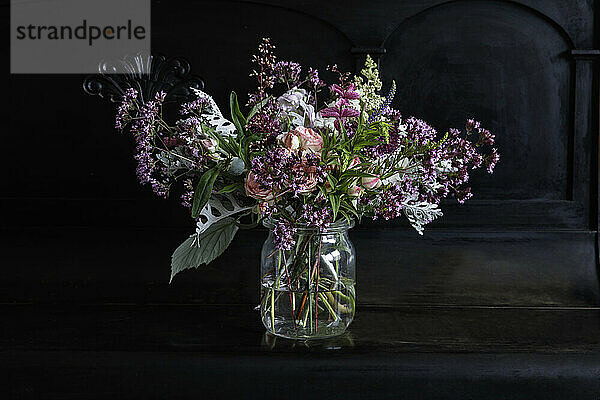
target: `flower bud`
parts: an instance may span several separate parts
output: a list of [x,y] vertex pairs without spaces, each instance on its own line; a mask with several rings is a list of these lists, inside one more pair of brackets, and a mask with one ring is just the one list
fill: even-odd
[[359,197],[361,194],[363,190],[363,188],[357,185],[354,185],[349,188],[347,194],[353,197]]
[[374,176],[372,177],[363,177],[361,180],[362,186],[366,188],[367,189],[375,189],[381,186],[382,183],[380,178],[378,176]]

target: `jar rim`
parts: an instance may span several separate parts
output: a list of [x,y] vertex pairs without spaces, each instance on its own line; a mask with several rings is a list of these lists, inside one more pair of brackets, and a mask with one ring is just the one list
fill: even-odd
[[[321,230],[320,231],[318,227],[310,226],[304,223],[294,224],[297,231],[306,232],[320,232],[320,234],[324,234],[336,232],[341,232],[349,230],[355,226],[355,221],[353,220],[347,221],[346,219],[342,219],[332,223],[328,224],[325,229]],[[264,218],[261,222],[264,227],[271,229],[275,226],[275,222],[279,220],[276,218]]]

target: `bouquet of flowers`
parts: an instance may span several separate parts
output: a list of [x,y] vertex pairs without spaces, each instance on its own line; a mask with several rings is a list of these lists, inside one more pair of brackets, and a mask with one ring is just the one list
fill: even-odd
[[[178,181],[183,187],[182,201],[197,222],[196,232],[175,251],[172,260],[172,277],[180,271],[211,262],[227,248],[238,229],[252,228],[265,221],[271,229],[273,249],[265,257],[277,254],[283,257],[273,269],[272,281],[287,281],[290,291],[294,278],[300,287],[316,278],[309,267],[284,272],[281,265],[291,268],[293,256],[284,257],[289,252],[307,251],[305,229],[323,232],[339,223],[359,221],[364,217],[390,219],[404,215],[420,234],[426,224],[443,215],[438,205],[442,198],[453,196],[461,204],[472,196],[468,181],[472,170],[484,168],[491,174],[500,157],[494,145],[494,135],[472,119],[467,120],[465,130],[451,129],[442,136],[424,121],[412,117],[406,118],[390,106],[396,90],[394,81],[384,97],[376,65],[369,56],[359,76],[339,71],[336,65],[327,68],[337,81],[327,85],[315,69],[304,70],[297,62],[277,60],[270,39],[263,39],[253,60],[255,68],[250,75],[257,80],[256,90],[248,95],[247,114],[241,111],[235,91],[230,96],[231,120],[225,119],[212,98],[201,90],[195,90],[196,98],[180,106],[180,119],[173,123],[166,122],[162,110],[165,94],[160,92],[152,101],[142,102],[140,94],[133,89],[127,90],[116,119],[116,127],[130,132],[136,140],[137,173],[142,183],[151,185],[156,194],[166,197]],[[312,315],[299,315],[302,295],[297,301],[290,296],[289,304],[295,325],[312,321]],[[314,314],[341,305],[316,295]],[[268,315],[268,293],[263,293],[262,303]],[[317,243],[311,253],[321,255],[321,244]],[[272,294],[269,301],[280,299]]]

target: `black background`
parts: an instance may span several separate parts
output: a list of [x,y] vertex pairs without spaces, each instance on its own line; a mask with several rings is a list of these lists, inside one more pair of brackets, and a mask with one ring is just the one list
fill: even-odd
[[[279,57],[319,68],[326,79],[335,79],[325,72],[325,65],[336,63],[343,69],[355,71],[369,52],[379,61],[385,89],[394,78],[399,86],[394,105],[404,113],[428,120],[439,130],[463,126],[465,119],[474,115],[495,133],[502,158],[493,177],[482,173],[473,179],[474,198],[466,205],[444,204],[445,215],[420,237],[403,221],[364,224],[351,234],[357,248],[360,304],[439,304],[598,305],[598,103],[596,55],[598,9],[591,0],[521,1],[472,0],[468,1],[372,1],[324,2],[308,1],[152,1],[152,47],[155,52],[187,58],[225,113],[230,90],[245,95],[252,87],[250,58],[262,36],[272,37]],[[259,248],[266,234],[260,230],[241,234],[227,253],[208,267],[182,273],[168,286],[170,253],[194,228],[178,197],[162,201],[136,182],[132,140],[113,130],[114,104],[82,93],[83,75],[8,75],[1,161],[0,209],[4,236],[0,299],[9,302],[104,302],[108,301],[163,302],[256,303]],[[8,22],[8,5],[3,2],[2,20]]]

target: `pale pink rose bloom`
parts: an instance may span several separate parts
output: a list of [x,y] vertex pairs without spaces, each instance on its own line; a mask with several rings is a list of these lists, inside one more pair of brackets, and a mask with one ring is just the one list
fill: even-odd
[[315,189],[317,185],[316,172],[316,166],[307,166],[305,162],[306,161],[302,161],[298,168],[304,169],[306,173],[308,178],[306,182],[301,186],[299,192],[302,193],[308,193]]
[[310,151],[315,154],[320,155],[323,147],[323,139],[319,134],[310,128],[298,127],[287,133],[278,136],[278,138],[285,147],[293,151],[299,150],[306,151]]
[[256,182],[254,174],[251,172],[249,172],[245,180],[245,191],[247,195],[254,198],[259,200],[263,200],[267,201],[273,199],[273,194],[271,190],[261,188],[259,184]]
[[378,176],[375,176],[371,177],[363,177],[361,180],[362,186],[368,189],[374,189],[380,187],[382,183],[380,178]]

